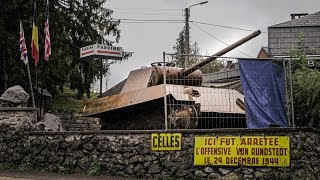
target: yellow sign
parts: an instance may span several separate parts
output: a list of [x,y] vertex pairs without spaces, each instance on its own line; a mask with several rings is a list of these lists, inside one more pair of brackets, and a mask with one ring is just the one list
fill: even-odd
[[155,151],[168,150],[181,150],[182,139],[180,138],[182,137],[181,133],[152,133],[151,138],[151,150]]
[[194,165],[210,165],[233,166],[267,166],[290,167],[290,140],[289,136],[222,136],[218,137],[202,136],[195,136],[194,161]]

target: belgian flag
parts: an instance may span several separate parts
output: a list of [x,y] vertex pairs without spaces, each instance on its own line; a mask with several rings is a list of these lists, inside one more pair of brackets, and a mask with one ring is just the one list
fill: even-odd
[[32,41],[31,45],[32,53],[32,58],[33,58],[35,62],[35,65],[36,67],[39,61],[39,53],[38,36],[38,27],[36,25],[37,18],[36,15],[37,17],[36,8],[36,3],[34,3],[34,10],[32,30]]

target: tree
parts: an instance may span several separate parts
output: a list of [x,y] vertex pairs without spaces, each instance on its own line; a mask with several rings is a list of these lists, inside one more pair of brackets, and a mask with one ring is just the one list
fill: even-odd
[[173,47],[174,53],[178,55],[175,58],[176,63],[177,67],[184,67],[185,56],[184,58],[184,56],[180,56],[180,54],[186,54],[185,47],[186,46],[185,43],[185,35],[184,28],[179,34],[178,38],[176,39],[176,43]]
[[305,51],[303,34],[301,34],[299,38],[298,44],[298,48],[291,51],[291,57],[299,60],[293,62],[292,75],[293,96],[296,121],[296,124],[299,126],[320,127],[319,121],[320,115],[320,70],[319,72],[320,67],[320,63],[316,62],[312,68],[308,66],[308,60]]
[[[176,43],[173,47],[174,53],[178,55],[173,58],[175,58],[174,60],[176,63],[177,67],[184,68],[185,64],[185,56],[181,56],[180,54],[187,54],[185,51],[185,45],[186,47],[185,40],[185,29],[183,29],[179,34],[178,38],[176,39]],[[200,48],[197,42],[195,42],[188,48],[190,49],[190,53],[189,60],[187,64],[187,67],[189,67],[203,60],[205,58],[201,57]],[[199,68],[203,73],[211,73],[216,72],[222,67],[222,63],[219,61],[216,60],[204,66]]]
[[[0,3],[2,16],[0,18],[0,47],[2,52],[0,56],[2,58],[1,65],[5,65],[8,79],[6,83],[10,86],[17,84],[21,85],[27,90],[28,85],[26,79],[26,69],[20,60],[20,55],[18,42],[19,32],[19,21],[22,20],[24,26],[27,46],[29,54],[29,60],[34,84],[39,84],[42,79],[42,67],[45,63],[44,87],[54,94],[67,82],[71,79],[73,83],[72,88],[77,89],[80,98],[85,90],[89,93],[91,83],[99,76],[100,62],[96,61],[84,61],[79,59],[79,49],[84,46],[95,43],[113,44],[106,39],[113,37],[117,43],[121,35],[118,28],[120,21],[112,19],[113,10],[106,8],[106,0],[60,0],[50,1],[50,29],[52,48],[52,54],[48,63],[41,59],[37,69],[34,68],[33,61],[30,55],[31,49],[29,45],[31,40],[31,31],[33,11],[33,1],[11,0],[2,0]],[[45,1],[35,0],[37,4],[39,36],[40,57],[42,56],[43,48],[43,30],[45,15]],[[1,93],[4,89],[4,78],[0,78]],[[104,65],[102,73],[108,73],[108,68]],[[36,70],[38,75],[37,82],[35,82]],[[5,71],[0,68],[1,74]],[[75,84],[73,81],[82,81]]]

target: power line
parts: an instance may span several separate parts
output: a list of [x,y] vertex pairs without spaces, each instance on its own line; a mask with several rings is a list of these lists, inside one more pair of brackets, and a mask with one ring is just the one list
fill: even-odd
[[[208,23],[195,21],[189,21],[191,22],[199,24],[207,25],[219,27],[232,29],[239,30],[248,31],[252,32],[253,31],[257,31],[255,30],[247,29],[235,27],[230,26],[220,25]],[[268,33],[266,32],[260,32],[263,33]]]
[[132,22],[128,21],[130,22],[125,22],[121,21],[121,23],[130,24],[156,24],[154,23],[161,24],[165,23],[169,24],[180,23],[185,23],[183,22],[178,22],[164,21],[158,22],[160,21],[152,21],[146,22],[140,21],[142,22],[136,21],[137,22]]
[[[218,38],[214,36],[208,32],[198,26],[192,22],[191,23],[199,29],[207,34],[213,38],[227,46],[228,46],[230,45],[224,42]],[[254,58],[252,56],[248,55],[248,54],[236,49],[235,50],[243,54],[244,55],[249,56],[247,57],[251,57]]]
[[[176,19],[178,20],[166,19],[142,19],[126,18],[120,18],[118,19],[114,19],[116,20],[120,20],[131,21],[146,22],[150,22],[154,23],[155,22],[161,22],[159,21],[166,22],[170,22],[168,21],[175,22],[183,22],[185,21],[181,20]],[[198,24],[208,25],[213,26],[225,28],[237,30],[247,31],[252,32],[252,31],[256,31],[256,30],[240,28],[236,27],[221,25],[208,23],[195,21],[189,21],[192,22],[195,26],[195,23]],[[265,34],[268,32],[261,32]],[[127,23],[129,22],[124,22]]]
[[130,11],[143,11],[141,10],[145,11],[147,10],[154,11],[181,11],[181,9],[177,8],[170,8],[172,9],[168,8],[111,8],[115,11],[116,10],[125,11],[129,10]]
[[169,19],[139,19],[123,18],[118,18],[120,19],[115,19],[113,20],[118,20],[123,21],[121,20],[128,21],[132,21],[147,22],[183,22],[183,20],[175,19],[177,20]]

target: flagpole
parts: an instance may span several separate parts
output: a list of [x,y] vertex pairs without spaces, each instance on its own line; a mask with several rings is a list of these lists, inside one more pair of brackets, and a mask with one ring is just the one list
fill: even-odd
[[29,82],[31,95],[32,99],[32,105],[35,109],[36,105],[35,107],[35,102],[33,90],[31,78],[30,72],[29,63],[27,63],[27,69]]
[[[44,106],[43,104],[43,100],[44,98],[43,94],[44,84],[45,70],[44,72],[45,67],[44,69],[46,63],[47,62],[43,61],[42,72],[42,76],[41,91],[41,96],[40,101],[41,99],[40,106],[40,120],[42,117],[42,104],[43,106],[43,111],[44,109],[45,111],[45,103]],[[43,112],[43,117],[45,113],[46,112]]]

